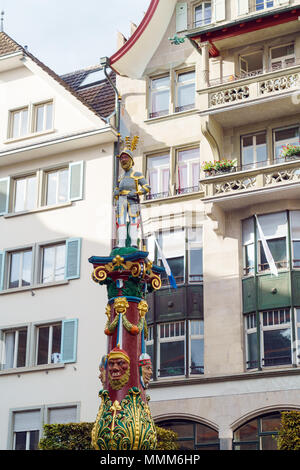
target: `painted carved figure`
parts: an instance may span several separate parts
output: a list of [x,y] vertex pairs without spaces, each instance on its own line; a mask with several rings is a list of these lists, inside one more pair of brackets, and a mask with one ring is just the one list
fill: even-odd
[[140,380],[142,385],[144,389],[147,389],[151,380],[153,371],[152,366],[151,358],[150,357],[147,353],[143,353],[142,355],[141,353],[139,360]]
[[118,347],[115,347],[108,355],[108,376],[109,382],[113,390],[118,390],[122,389],[129,379],[130,375],[130,361],[129,357],[126,352]]
[[103,387],[105,388],[106,384],[106,375],[107,359],[107,355],[104,355],[101,359],[101,361],[99,365],[99,378],[101,382]]
[[124,171],[118,182],[118,186],[114,189],[114,196],[117,200],[117,215],[116,215],[118,231],[118,247],[126,247],[127,231],[127,218],[129,221],[129,234],[131,241],[131,246],[137,247],[138,230],[140,214],[139,203],[139,199],[140,195],[144,195],[150,192],[150,188],[144,176],[139,172],[134,171],[133,168],[134,163],[132,153],[131,151],[126,149],[120,153],[120,160],[121,166]]

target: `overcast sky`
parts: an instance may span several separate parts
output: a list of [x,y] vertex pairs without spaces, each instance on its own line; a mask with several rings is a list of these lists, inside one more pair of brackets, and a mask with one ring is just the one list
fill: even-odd
[[141,21],[150,3],[150,0],[0,0],[0,11],[4,10],[4,31],[22,46],[27,45],[29,51],[57,73],[62,74],[81,69],[98,63],[100,58],[104,56],[110,57],[117,49],[117,31],[122,32],[128,39],[130,32],[130,21],[138,25]]

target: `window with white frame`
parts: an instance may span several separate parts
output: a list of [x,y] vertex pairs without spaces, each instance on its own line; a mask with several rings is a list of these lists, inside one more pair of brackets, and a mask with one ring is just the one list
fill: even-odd
[[211,23],[212,21],[212,8],[211,1],[203,1],[198,5],[196,5],[194,12],[194,27],[199,27],[207,25]]
[[[266,240],[277,269],[287,269],[288,263],[287,216],[286,211],[258,216],[258,218],[262,232]],[[257,247],[258,251],[258,271],[265,271],[270,269],[270,267],[264,250],[260,234],[257,227],[257,237],[258,243]]]
[[165,197],[169,195],[170,166],[170,157],[169,152],[165,154],[151,156],[147,157],[147,178],[149,182],[150,188],[150,193],[148,197],[150,199],[158,197]]
[[284,146],[288,144],[297,145],[299,144],[299,126],[293,126],[289,127],[273,130],[274,158],[276,162],[285,161],[281,154]]
[[291,230],[292,252],[292,267],[295,268],[300,268],[300,211],[290,211],[290,224]]
[[276,0],[254,0],[255,2],[255,7],[256,11],[265,10],[263,9],[272,8],[274,5],[274,1]]
[[254,51],[250,53],[241,55],[239,59],[240,67],[240,73],[241,77],[246,77],[259,75],[259,74],[263,73],[263,50],[257,50],[259,51]]
[[265,311],[261,313],[262,336],[261,340],[263,349],[263,355],[262,360],[264,366],[272,366],[288,364],[292,364],[292,350],[291,319],[290,308],[285,309]]
[[241,137],[242,163],[243,169],[248,169],[261,167],[267,163],[268,156],[267,153],[267,135],[266,131],[261,132],[244,136]]
[[1,359],[2,364],[1,368],[4,370],[8,369],[12,369],[21,367],[25,367],[27,362],[27,345],[28,331],[27,327],[20,327],[20,328],[4,330],[2,332],[3,342],[2,361]]
[[270,69],[275,70],[289,67],[295,64],[295,48],[293,43],[290,44],[273,47],[270,50]]
[[46,172],[46,198],[45,203],[47,206],[57,204],[61,204],[68,201],[69,189],[69,168],[62,168],[52,171]]
[[199,147],[195,148],[177,150],[177,193],[180,194],[192,191],[195,191],[199,189],[200,169],[200,156]]
[[61,343],[62,323],[60,322],[56,324],[38,326],[37,331],[36,364],[39,365],[44,364],[48,364],[61,362]]
[[28,211],[36,208],[37,204],[37,174],[33,174],[28,176],[17,178],[14,181],[14,193],[13,212],[17,212]]
[[64,279],[65,273],[66,251],[66,247],[65,243],[58,244],[47,246],[42,247],[42,273],[41,282],[43,283],[59,281]]
[[[0,178],[0,215],[5,215],[8,213],[16,213],[29,211],[37,209],[39,210],[45,207],[58,205],[83,199],[83,192],[84,168],[83,161],[69,163],[64,166],[48,169],[37,170],[29,174]],[[37,188],[41,188],[40,192]]]
[[242,235],[243,253],[243,257],[244,275],[253,275],[255,268],[255,255],[254,232],[254,218],[253,217],[246,219],[242,222]]
[[0,251],[0,291],[28,287],[30,288],[66,280],[76,279],[80,277],[81,243],[81,238],[70,238],[63,241],[52,243],[42,244],[36,243],[30,248],[14,250],[8,250]]
[[47,101],[45,102],[32,104],[18,109],[12,110],[9,113],[9,117],[8,138],[15,139],[21,138],[38,133],[48,131],[53,128],[53,101]]
[[189,228],[187,234],[188,261],[188,283],[195,283],[203,281],[203,242],[202,227],[195,228]]
[[185,339],[186,333],[184,320],[177,322],[165,323],[158,325],[158,376],[161,377],[185,375]]
[[34,410],[30,410],[14,412],[13,417],[13,450],[37,450],[39,441],[42,424],[41,409],[36,409]]
[[195,73],[194,69],[189,71],[177,72],[175,80],[176,80],[175,86],[176,90],[176,95],[175,112],[185,111],[186,110],[193,109],[195,106]]
[[51,102],[47,102],[34,105],[34,117],[33,132],[40,132],[48,130],[53,128],[53,102],[49,101]]
[[150,103],[149,116],[150,118],[164,116],[169,114],[170,102],[170,75],[168,74],[150,79]]
[[27,106],[23,108],[11,111],[10,114],[9,133],[9,137],[13,138],[17,138],[22,137],[28,134],[29,132],[29,124],[28,115],[29,111]]
[[30,286],[32,283],[32,269],[33,265],[32,260],[32,248],[24,250],[20,250],[8,253],[9,274],[8,279],[8,288],[17,288],[26,286]]

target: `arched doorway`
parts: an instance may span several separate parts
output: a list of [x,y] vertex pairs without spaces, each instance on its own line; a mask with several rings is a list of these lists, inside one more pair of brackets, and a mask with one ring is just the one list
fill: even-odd
[[277,450],[277,442],[276,438],[281,422],[281,411],[275,411],[255,417],[242,425],[235,430],[233,436],[233,450]]
[[207,450],[219,450],[219,440],[217,431],[206,425],[194,421],[181,419],[170,419],[166,420],[161,420],[155,423],[161,427],[176,432],[178,435],[179,450],[192,450],[196,449]]

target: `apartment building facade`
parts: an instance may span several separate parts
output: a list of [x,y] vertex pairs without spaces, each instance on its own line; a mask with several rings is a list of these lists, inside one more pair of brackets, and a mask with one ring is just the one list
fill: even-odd
[[[106,340],[103,331],[103,320],[106,292],[96,288],[90,277],[91,269],[87,258],[96,254],[110,253],[112,220],[111,207],[114,147],[117,137],[115,126],[115,94],[112,86],[98,66],[68,74],[60,77],[5,33],[0,32],[0,85],[1,103],[0,170],[0,388],[1,400],[0,449],[35,449],[42,434],[43,424],[86,421],[93,422],[97,413],[99,384],[98,367],[102,355],[106,349]],[[114,73],[108,78],[114,82]]]
[[[300,110],[299,106],[300,2],[296,0],[225,0],[199,1],[153,0],[141,24],[116,54],[110,58],[111,67],[117,72],[117,87],[122,99],[122,125],[128,135],[138,134],[142,143],[137,151],[135,167],[146,174],[152,191],[142,204],[143,226],[149,252],[157,263],[161,261],[154,244],[154,234],[160,243],[177,283],[177,290],[171,289],[165,278],[161,291],[148,296],[150,311],[148,318],[149,334],[147,344],[154,366],[154,375],[149,391],[152,414],[157,423],[179,432],[182,449],[271,449],[276,447],[276,435],[282,410],[300,409],[300,352],[299,243],[300,215],[299,182],[300,161],[297,155],[290,158],[283,156],[284,147],[299,145]],[[216,166],[209,175],[203,169],[204,162],[233,161],[231,172],[226,172]],[[263,245],[265,238],[274,262],[273,267]]]

